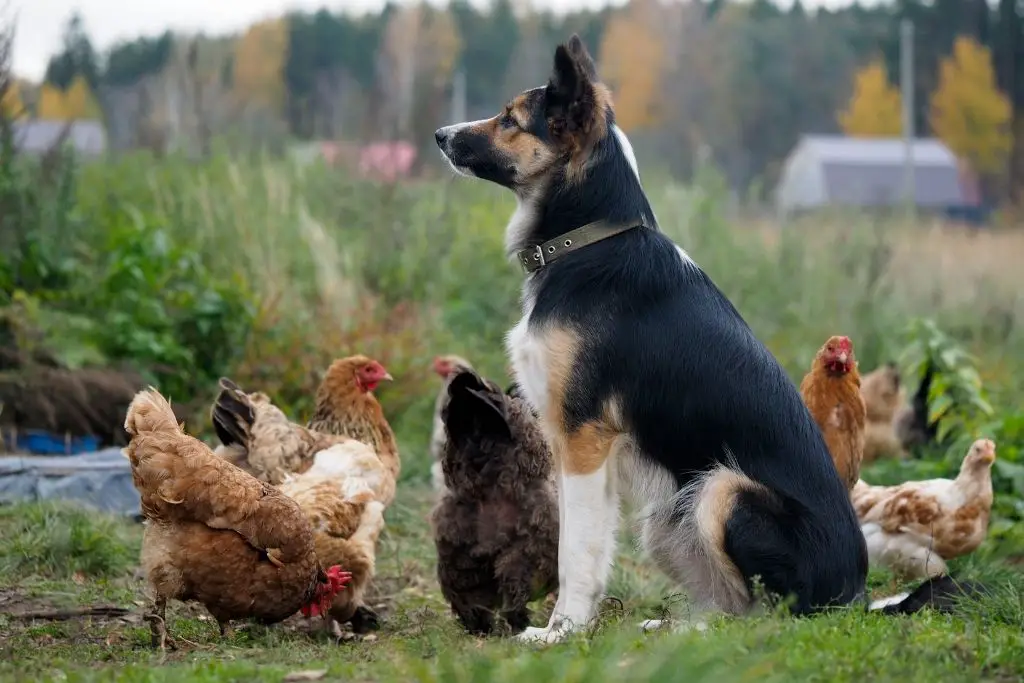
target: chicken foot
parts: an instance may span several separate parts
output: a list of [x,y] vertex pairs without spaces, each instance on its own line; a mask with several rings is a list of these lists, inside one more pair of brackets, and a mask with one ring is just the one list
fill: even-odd
[[166,628],[166,598],[160,597],[155,600],[153,612],[148,614],[144,615],[143,619],[150,622],[151,636],[151,647],[166,651],[169,648],[173,650],[177,650],[177,645],[169,635]]

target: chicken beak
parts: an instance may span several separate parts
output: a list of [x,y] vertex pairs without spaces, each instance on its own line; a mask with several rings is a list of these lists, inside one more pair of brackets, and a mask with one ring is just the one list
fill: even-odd
[[838,361],[843,364],[845,364],[848,360],[849,356],[847,352],[843,351],[839,353],[838,357]]
[[386,372],[381,376],[381,380],[393,381],[393,378],[391,374],[387,372]]

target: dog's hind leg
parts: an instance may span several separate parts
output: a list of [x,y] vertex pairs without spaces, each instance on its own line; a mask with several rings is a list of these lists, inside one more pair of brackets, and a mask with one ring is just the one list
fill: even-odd
[[553,440],[553,451],[561,469],[559,488],[560,531],[558,550],[559,591],[558,598],[547,627],[528,629],[518,636],[526,641],[556,642],[587,624],[594,615],[597,603],[607,585],[614,555],[619,516],[619,506],[616,470],[610,457],[618,435],[597,424],[587,424],[565,438]]
[[[721,466],[699,477],[677,493],[673,499],[653,512],[645,521],[643,527],[643,544],[656,563],[668,576],[686,589],[691,603],[690,625],[702,630],[701,614],[719,611],[735,614],[745,613],[750,605],[750,597],[742,575],[725,551],[724,542],[726,524],[732,511],[737,490],[753,483],[742,475]],[[642,625],[647,631],[664,625],[653,620]]]

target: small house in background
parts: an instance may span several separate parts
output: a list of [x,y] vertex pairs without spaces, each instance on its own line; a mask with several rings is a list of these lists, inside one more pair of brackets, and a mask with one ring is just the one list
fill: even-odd
[[[786,159],[776,191],[776,208],[781,215],[827,207],[878,208],[900,206],[903,202],[905,147],[901,138],[854,138],[839,136],[805,135]],[[961,217],[970,213],[971,208],[979,208],[980,200],[976,182],[970,172],[959,164],[955,155],[939,140],[918,138],[912,144],[915,187],[914,197],[917,208]]]
[[63,139],[65,143],[71,145],[78,155],[88,158],[102,156],[107,151],[107,135],[102,123],[96,120],[86,120],[64,121],[35,119],[37,120],[18,120],[13,122],[14,144],[18,150],[27,154],[45,154]]

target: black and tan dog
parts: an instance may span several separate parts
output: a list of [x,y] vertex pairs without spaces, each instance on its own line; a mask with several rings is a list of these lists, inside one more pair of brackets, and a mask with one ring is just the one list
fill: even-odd
[[548,627],[528,629],[521,638],[552,642],[591,619],[604,590],[614,556],[620,486],[642,509],[644,543],[660,567],[687,588],[697,607],[740,614],[750,609],[755,576],[769,592],[791,597],[793,611],[803,614],[863,596],[868,557],[852,506],[822,438],[792,382],[727,299],[688,255],[662,234],[642,187],[631,145],[616,125],[611,98],[578,36],[555,51],[553,75],[547,85],[518,94],[495,118],[443,127],[435,133],[438,145],[457,172],[497,183],[514,191],[520,203],[507,228],[506,246],[527,272],[523,293],[523,318],[508,334],[507,345],[520,389],[536,410],[560,470],[559,594]]

